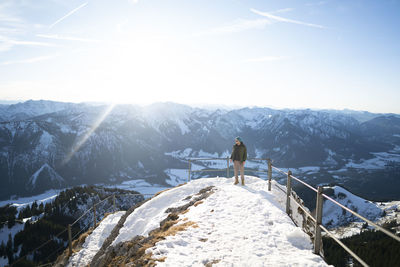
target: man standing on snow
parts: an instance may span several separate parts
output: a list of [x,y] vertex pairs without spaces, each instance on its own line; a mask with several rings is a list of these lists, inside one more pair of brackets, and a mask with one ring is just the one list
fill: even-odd
[[238,175],[239,169],[240,167],[240,172],[242,185],[244,185],[244,168],[245,162],[247,158],[247,149],[242,140],[239,136],[235,138],[235,145],[233,145],[233,147],[230,159],[231,163],[233,161],[234,165],[235,185],[239,183],[238,179]]

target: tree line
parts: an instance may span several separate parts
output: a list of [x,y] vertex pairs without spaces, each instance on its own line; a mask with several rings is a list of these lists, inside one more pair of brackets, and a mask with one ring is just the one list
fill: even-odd
[[[359,234],[353,236],[341,239],[342,242],[371,267],[390,266],[400,266],[400,242],[397,241],[380,231],[367,229],[365,226]],[[324,256],[327,263],[335,266],[336,267],[342,267],[349,266],[351,262],[354,267],[362,266],[357,260],[352,257],[339,245],[332,239],[324,236],[323,241]],[[394,229],[400,225],[394,220],[382,225],[388,230],[395,233]]]

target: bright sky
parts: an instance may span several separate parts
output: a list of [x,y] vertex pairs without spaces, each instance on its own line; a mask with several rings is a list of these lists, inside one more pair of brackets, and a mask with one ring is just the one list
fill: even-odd
[[268,106],[290,108],[317,108],[350,109],[400,113],[400,0],[311,0],[307,1],[265,0],[99,0],[0,0],[0,100],[45,99],[76,102],[87,101],[105,101],[144,104],[161,101],[170,101],[187,104],[215,104],[249,106]]

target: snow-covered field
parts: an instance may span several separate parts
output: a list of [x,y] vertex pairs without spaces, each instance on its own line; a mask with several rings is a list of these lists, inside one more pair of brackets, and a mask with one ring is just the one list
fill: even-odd
[[8,204],[12,204],[18,208],[18,209],[23,207],[27,205],[31,205],[35,200],[38,204],[43,203],[45,204],[54,200],[62,190],[66,190],[65,189],[59,190],[54,190],[54,189],[45,192],[41,194],[29,197],[23,197],[15,199],[11,199],[2,201],[0,201],[0,207]]
[[[246,176],[246,186],[233,185],[233,178],[205,178],[194,180],[187,184],[166,191],[153,198],[138,208],[128,216],[112,245],[129,240],[138,235],[147,236],[150,231],[160,226],[160,222],[167,217],[166,209],[172,207],[179,207],[191,201],[186,197],[196,194],[205,187],[214,186],[215,192],[198,205],[191,206],[188,212],[180,215],[179,219],[194,222],[198,227],[190,227],[174,236],[168,236],[146,251],[153,254],[153,258],[165,258],[165,262],[159,262],[158,266],[203,266],[209,262],[216,266],[327,266],[321,257],[312,253],[312,246],[309,236],[296,226],[284,211],[285,194],[276,188],[278,184],[274,182],[273,191],[267,191],[268,183],[256,177]],[[102,243],[105,237],[100,235],[86,238],[94,244]],[[76,262],[71,262],[72,266],[76,266]]]
[[375,157],[371,159],[361,161],[356,163],[351,161],[347,164],[346,165],[347,168],[352,167],[350,168],[367,169],[382,169],[386,168],[387,165],[393,162],[396,163],[400,163],[400,154],[398,150],[397,151],[398,147],[396,145],[396,148],[391,152],[384,152],[372,153]]
[[169,188],[161,185],[157,185],[151,184],[142,179],[137,179],[133,180],[125,181],[120,184],[108,186],[106,187],[113,188],[117,188],[127,190],[133,190],[146,195],[145,197],[148,197],[158,192],[166,189]]

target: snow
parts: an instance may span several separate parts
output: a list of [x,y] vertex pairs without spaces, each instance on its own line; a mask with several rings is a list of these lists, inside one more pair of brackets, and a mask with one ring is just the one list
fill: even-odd
[[11,234],[11,235],[13,239],[16,234],[24,229],[24,224],[22,223],[16,222],[14,226],[13,227],[9,229],[6,223],[0,230],[0,243],[3,241],[5,245],[7,243],[9,234]]
[[180,130],[182,135],[190,133],[190,128],[186,125],[185,121],[190,121],[189,114],[193,112],[193,110],[190,106],[179,105],[171,103],[156,103],[151,105],[144,107],[142,115],[145,120],[149,121],[152,126],[160,132],[161,132],[160,127],[163,123],[171,122],[177,125]]
[[186,149],[182,151],[180,150],[169,152],[163,153],[166,155],[172,156],[172,157],[180,159],[184,159],[188,158],[193,150],[191,149],[193,148],[186,148]]
[[[400,210],[400,201],[393,201],[389,202],[381,202],[377,207],[384,211],[385,211],[386,215],[375,220],[374,222],[379,225],[382,225],[389,222],[395,221],[400,222],[399,212]],[[330,229],[332,233],[334,233],[336,237],[340,238],[340,239],[352,236],[358,234],[363,230],[361,230],[364,226],[364,221],[360,222],[353,222],[348,225],[349,226],[334,228],[335,229]],[[369,229],[376,229],[372,226],[368,226]],[[398,229],[396,233],[400,233],[400,228],[396,228]]]
[[[376,203],[366,200],[355,195],[344,189],[339,186],[334,186],[334,199],[343,205],[347,207],[370,220],[374,221],[380,217],[382,213],[382,209],[378,207]],[[358,218],[356,218],[348,212],[342,215],[342,208],[330,201],[326,200],[323,206],[323,224],[328,225],[338,226],[346,224],[351,221],[358,221]]]
[[[8,244],[7,243],[9,235],[10,233],[13,241],[15,236],[15,235],[24,229],[24,223],[22,223],[16,222],[14,226],[12,228],[8,228],[7,224],[3,225],[2,229],[1,227],[0,230],[0,243],[4,242],[4,244]],[[9,264],[8,259],[9,258],[4,258],[0,257],[0,266],[5,266]],[[22,247],[19,247],[19,251],[18,253],[14,253],[14,255],[19,255],[20,249]]]
[[219,154],[216,152],[213,153],[204,151],[202,149],[199,151],[195,151],[191,148],[187,148],[184,150],[178,150],[170,152],[165,152],[164,155],[171,156],[174,158],[184,160],[189,160],[187,159],[191,157],[208,158],[224,158],[229,157],[231,153],[227,150]]
[[[197,171],[204,169],[215,169],[215,172],[219,172],[223,175],[227,174],[226,173],[227,163],[227,158],[220,160],[191,160],[191,169],[192,173],[191,175],[191,179],[195,179],[200,175],[204,175],[204,172],[192,172]],[[175,186],[187,182],[188,176],[188,169],[183,169],[171,168],[164,171],[168,178],[166,181],[169,185]],[[266,160],[260,161],[247,160],[245,166],[245,171],[250,171],[254,170],[267,171],[268,166]],[[233,164],[229,161],[230,173],[233,174]],[[215,157],[215,155],[208,155],[208,157]],[[198,165],[203,164],[204,166]]]
[[0,257],[0,266],[4,266],[8,265],[9,261],[8,263],[8,258],[2,257]]
[[301,173],[306,173],[310,174],[317,173],[320,171],[320,167],[316,166],[307,166],[305,167],[301,167],[296,170],[297,171]]
[[[349,168],[349,167],[353,168],[368,169],[382,169],[386,168],[388,163],[393,162],[400,163],[400,154],[394,153],[382,152],[378,152],[376,153],[372,153],[375,157],[371,159],[365,160],[362,161],[358,163],[354,163],[353,161],[348,162],[345,167]],[[397,152],[399,151],[395,151],[393,152]]]
[[152,252],[154,258],[161,258],[166,257],[165,262],[159,262],[158,266],[201,266],[214,261],[215,266],[327,266],[321,257],[312,253],[310,238],[298,228],[286,214],[282,205],[285,201],[285,194],[275,188],[271,191],[267,191],[268,183],[256,177],[246,176],[246,187],[233,185],[233,179],[227,178],[205,178],[194,180],[182,186],[174,188],[162,193],[145,203],[128,216],[112,245],[132,239],[136,235],[147,236],[150,231],[158,227],[160,222],[167,217],[166,208],[184,205],[189,201],[186,197],[195,194],[200,190],[208,186],[215,186],[215,192],[205,199],[202,204],[191,207],[187,213],[180,215],[180,219],[196,223],[198,228],[190,227],[174,236],[167,236],[165,240],[158,242],[155,247],[150,248],[145,252]]
[[120,184],[109,186],[106,187],[113,188],[117,188],[127,190],[133,190],[138,192],[142,194],[151,195],[153,195],[158,192],[166,189],[170,187],[167,187],[155,184],[151,184],[142,179],[135,179],[137,180],[133,180],[125,181]]
[[178,125],[181,131],[181,134],[184,135],[187,133],[190,133],[190,130],[186,124],[181,120],[178,119],[174,121],[178,124]]
[[165,172],[168,176],[169,178],[165,181],[172,186],[176,186],[183,183],[187,182],[188,178],[188,170],[186,169],[169,169],[165,170]]
[[125,212],[126,211],[120,211],[113,214],[108,215],[98,226],[86,239],[84,244],[82,245],[82,249],[78,252],[73,254],[70,258],[69,262],[67,266],[85,266],[89,265],[91,261],[94,256],[104,243],[105,239],[109,236],[113,229]]
[[206,152],[201,149],[198,153],[198,157],[203,158],[216,158],[218,157],[218,153],[217,152],[213,153]]
[[42,147],[46,148],[50,145],[52,144],[53,140],[53,136],[48,133],[49,132],[44,131],[43,132],[40,138],[40,143],[42,146]]
[[41,172],[47,169],[49,174],[51,175],[51,181],[56,181],[60,183],[62,183],[66,181],[52,168],[46,163],[44,164],[43,164],[41,168],[34,173],[30,178],[28,184],[29,185],[30,185],[34,188],[35,188],[37,180]]
[[27,205],[29,205],[36,201],[39,205],[41,203],[45,204],[54,200],[62,190],[49,190],[39,195],[37,195],[28,197],[24,197],[15,199],[11,199],[2,201],[0,201],[0,207],[9,204],[13,204],[11,205],[18,207],[16,208],[21,208]]
[[142,169],[144,169],[144,166],[142,162],[140,161],[138,161],[137,166]]
[[267,155],[267,151],[265,149],[261,149],[257,148],[255,150],[256,157],[255,155],[256,158],[262,158],[266,153]]
[[390,151],[388,152],[399,153],[400,153],[400,146],[399,145],[395,145],[395,147]]

